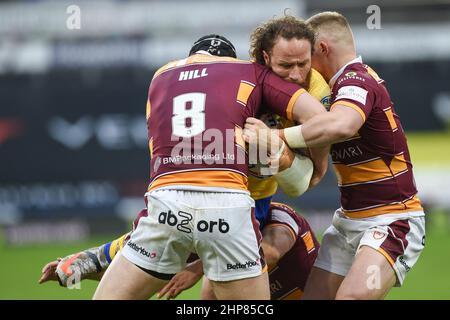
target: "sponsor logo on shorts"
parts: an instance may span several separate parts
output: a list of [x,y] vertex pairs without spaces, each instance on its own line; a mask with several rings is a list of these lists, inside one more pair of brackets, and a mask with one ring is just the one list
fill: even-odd
[[190,227],[189,229],[189,223],[193,218],[193,216],[189,213],[182,211],[178,211],[177,215],[173,214],[171,210],[167,211],[169,212],[161,212],[158,216],[158,222],[161,224],[166,224],[170,226],[175,227],[176,225],[177,230],[182,231],[180,232],[191,233],[192,231]]
[[128,241],[127,245],[132,249],[140,254],[145,256],[149,258],[155,258],[156,256],[156,252],[151,252],[153,253],[148,252],[146,249],[130,241]]
[[250,268],[251,268],[261,264],[258,258],[256,261],[248,261],[244,263],[241,263],[239,262],[235,264],[227,264],[227,270],[247,269]]
[[[163,212],[159,213],[158,218],[158,222],[161,224],[166,224],[172,227],[176,227],[179,231],[187,233],[191,233],[192,231],[189,224],[192,221],[193,217],[192,215],[186,212],[180,211],[175,216],[170,210],[167,212]],[[228,233],[230,229],[230,225],[224,219],[220,219],[217,221],[211,221],[201,220],[197,223],[196,227],[199,232],[207,232],[212,233],[217,230],[221,233]]]
[[409,272],[411,268],[405,261],[403,256],[400,256],[399,260],[400,264],[403,264],[401,265],[405,268],[406,272]]
[[378,231],[374,231],[372,234],[374,239],[377,240],[378,240],[382,239],[386,237],[386,234],[382,232]]
[[215,226],[217,226],[216,229],[220,231],[218,232],[224,233],[228,233],[230,229],[230,228],[229,224],[224,220],[226,219],[219,219],[219,221],[210,221],[200,220],[197,225],[197,230],[201,232],[206,232],[213,233],[215,229]]

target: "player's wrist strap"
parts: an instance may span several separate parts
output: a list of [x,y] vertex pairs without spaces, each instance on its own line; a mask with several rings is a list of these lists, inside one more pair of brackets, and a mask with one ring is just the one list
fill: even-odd
[[297,126],[286,128],[283,131],[285,139],[288,145],[291,149],[303,148],[307,147],[305,140],[302,133],[302,125],[298,125],[300,126]]

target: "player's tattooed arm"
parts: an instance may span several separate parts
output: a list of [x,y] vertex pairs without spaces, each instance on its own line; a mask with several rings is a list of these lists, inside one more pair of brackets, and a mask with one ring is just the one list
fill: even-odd
[[77,281],[88,279],[99,281],[112,260],[117,253],[125,244],[128,239],[128,234],[127,234],[113,241],[100,246],[91,248],[78,253],[69,255],[64,258],[60,258],[45,265],[38,283],[43,283],[49,281],[58,281],[60,285],[65,287],[69,286]]

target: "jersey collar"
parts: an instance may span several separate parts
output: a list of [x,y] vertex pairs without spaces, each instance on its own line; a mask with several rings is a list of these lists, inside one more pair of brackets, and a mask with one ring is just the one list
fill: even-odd
[[329,83],[330,88],[332,88],[334,84],[337,79],[343,72],[348,65],[356,63],[362,63],[362,58],[363,57],[359,56],[358,57],[350,61],[343,66],[330,80]]

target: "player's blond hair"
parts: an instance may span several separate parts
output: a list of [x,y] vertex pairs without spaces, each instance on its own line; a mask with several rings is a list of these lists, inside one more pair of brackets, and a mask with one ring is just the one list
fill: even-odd
[[315,31],[316,37],[322,34],[327,36],[335,41],[354,45],[353,34],[350,26],[346,18],[341,13],[328,11],[326,12],[322,12],[315,15],[306,20],[307,25]]

